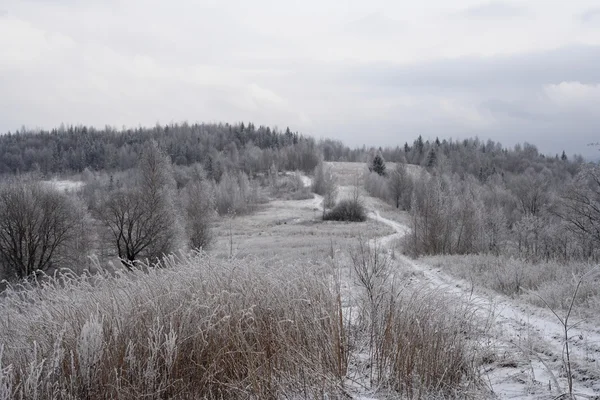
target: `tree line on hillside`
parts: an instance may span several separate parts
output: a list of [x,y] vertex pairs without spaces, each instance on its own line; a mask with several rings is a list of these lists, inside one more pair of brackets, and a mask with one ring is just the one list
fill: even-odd
[[[392,168],[387,169],[382,152],[372,153],[364,182],[367,191],[410,213],[410,232],[405,241],[406,250],[415,255],[491,253],[497,255],[507,255],[534,262],[556,260],[566,263],[573,260],[600,260],[600,168],[596,165],[584,163],[580,160],[569,161],[566,156],[558,159],[542,157],[531,144],[511,150],[476,147],[481,156],[460,148],[474,142],[465,141],[465,145],[446,152],[440,147],[440,156],[437,161],[417,170],[408,171],[407,163],[399,162]],[[470,155],[481,161],[513,160],[515,165],[499,162],[491,164],[491,172],[482,174],[479,168],[467,168],[453,161]]]
[[[30,130],[23,128],[17,132],[0,135],[0,174],[37,172],[45,176],[56,174],[77,173],[88,169],[92,171],[123,171],[134,167],[146,141],[155,140],[176,166],[187,166],[202,163],[209,177],[218,180],[223,172],[233,166],[241,168],[249,177],[259,173],[267,173],[272,164],[281,170],[300,170],[310,174],[321,156],[326,161],[366,162],[370,159],[373,149],[365,146],[351,149],[340,141],[327,139],[317,142],[312,138],[304,136],[287,128],[283,131],[276,129],[244,122],[233,124],[185,123],[133,128],[116,129],[108,126],[103,129],[84,126],[63,126],[50,130]],[[543,165],[549,168],[567,165],[568,174],[573,175],[584,158],[576,155],[571,159],[563,152],[552,157],[541,154],[534,145],[526,143],[509,149],[491,140],[484,142],[476,138],[458,141],[437,139],[431,142],[419,136],[410,146],[407,141],[403,146],[379,148],[379,152],[385,160],[423,166],[429,168],[439,165],[462,176],[467,172],[482,181],[497,172],[524,173],[530,166]]]
[[[212,216],[244,214],[265,200],[265,187],[271,187],[271,196],[310,197],[298,175],[281,180],[280,171],[299,170],[314,174],[313,191],[324,196],[324,219],[362,220],[366,217],[357,200],[336,205],[337,185],[332,169],[322,160],[358,158],[369,165],[364,182],[367,191],[410,213],[411,232],[407,237],[407,250],[415,255],[487,253],[508,255],[529,260],[598,260],[600,256],[600,174],[598,166],[585,164],[580,157],[548,157],[540,154],[535,146],[527,144],[508,149],[492,141],[482,142],[475,138],[457,142],[450,140],[428,142],[419,137],[412,145],[390,149],[361,148],[352,150],[335,141],[323,140],[318,143],[288,130],[284,132],[242,124],[176,124],[119,131],[108,129],[101,131],[83,127],[62,128],[48,132],[21,132],[0,137],[0,154],[20,154],[22,164],[16,168],[10,158],[1,158],[6,178],[0,185],[0,261],[10,276],[26,277],[37,271],[48,271],[85,264],[87,255],[94,252],[104,258],[118,256],[128,268],[141,259],[155,260],[179,248],[206,248],[209,242]],[[79,194],[60,193],[38,182],[45,176],[58,171],[78,172],[85,183]],[[6,174],[20,171],[21,166],[31,174]],[[396,165],[385,165],[389,154]]]
[[0,174],[38,172],[43,175],[77,173],[88,169],[94,171],[123,171],[134,167],[148,141],[155,140],[177,166],[188,166],[199,163],[203,164],[209,177],[219,180],[220,176],[232,164],[238,166],[247,174],[266,173],[273,163],[281,169],[311,172],[318,161],[316,140],[291,131],[288,127],[284,132],[264,126],[255,127],[253,123],[223,124],[193,124],[183,123],[147,128],[124,129],[118,130],[107,126],[103,129],[83,126],[63,126],[49,131],[22,129],[16,132],[0,135]]
[[386,161],[395,163],[399,162],[429,168],[437,166],[441,166],[450,172],[457,173],[462,176],[467,173],[475,176],[482,181],[496,173],[508,172],[515,174],[525,172],[529,167],[543,165],[549,168],[559,167],[566,170],[571,176],[576,173],[579,165],[585,161],[581,155],[575,155],[569,158],[564,151],[560,155],[548,156],[539,152],[536,146],[528,143],[518,144],[511,148],[504,147],[498,142],[492,140],[482,141],[477,138],[473,138],[456,141],[449,139],[430,141],[418,136],[410,146],[407,141],[403,146],[371,148],[364,146],[360,148],[351,149],[339,141],[331,140],[322,140],[319,144],[322,150],[325,161],[368,162],[372,160],[374,151],[381,155]]

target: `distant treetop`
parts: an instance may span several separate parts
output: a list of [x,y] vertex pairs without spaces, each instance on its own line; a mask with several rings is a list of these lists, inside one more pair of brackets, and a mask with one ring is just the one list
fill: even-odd
[[199,162],[205,162],[211,155],[224,151],[229,144],[228,152],[234,152],[232,145],[237,149],[250,148],[279,152],[299,146],[304,147],[317,148],[314,139],[305,137],[287,128],[284,132],[262,126],[256,128],[254,124],[205,124],[183,124],[157,125],[150,128],[145,127],[116,129],[108,126],[103,129],[84,126],[63,126],[49,131],[43,130],[22,130],[12,134],[0,135],[0,173],[10,173],[38,171],[44,174],[70,172],[80,172],[87,168],[94,170],[124,170],[134,167],[144,143],[154,139],[170,157],[175,164],[188,165]]

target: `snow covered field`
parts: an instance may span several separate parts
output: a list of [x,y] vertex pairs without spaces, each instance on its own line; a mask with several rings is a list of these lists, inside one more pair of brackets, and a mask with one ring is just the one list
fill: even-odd
[[[311,284],[323,283],[321,297],[339,289],[343,323],[350,335],[355,334],[364,316],[364,287],[358,285],[350,254],[359,240],[365,240],[370,251],[378,251],[389,265],[390,279],[405,297],[415,296],[428,312],[459,310],[471,313],[465,320],[476,325],[454,333],[464,339],[473,355],[473,364],[477,371],[478,388],[466,387],[464,392],[455,393],[455,398],[552,399],[568,391],[565,363],[564,329],[551,311],[477,287],[473,283],[452,276],[441,268],[403,255],[398,249],[398,241],[408,233],[407,216],[377,199],[367,196],[361,188],[362,200],[368,212],[368,221],[362,223],[320,222],[323,198],[318,195],[306,200],[274,200],[252,213],[234,218],[220,218],[215,229],[216,240],[212,252],[219,265],[232,267],[231,276],[222,276],[223,293],[203,286],[207,279],[221,278],[211,259],[201,257],[195,261],[206,270],[194,269],[195,264],[184,259],[179,267],[206,290],[205,298],[216,303],[209,306],[193,303],[203,312],[219,303],[231,291],[238,291],[248,298],[248,315],[254,313],[254,305],[273,284],[282,285],[295,274],[294,265],[309,266]],[[170,296],[179,291],[197,302],[195,288],[187,283],[187,278],[177,279],[177,268],[151,272],[150,277],[141,274],[129,283],[106,277],[75,284],[72,289],[58,284],[55,289],[49,286],[32,295],[32,304],[46,296],[52,299],[35,312],[32,305],[13,294],[8,302],[0,303],[0,308],[15,321],[28,327],[26,335],[14,336],[15,322],[0,327],[0,333],[12,338],[5,343],[15,352],[15,343],[23,347],[40,335],[36,326],[53,326],[55,318],[47,318],[65,306],[78,315],[76,323],[68,322],[72,340],[82,342],[86,338],[77,332],[100,322],[86,314],[86,307],[96,310],[96,304],[102,304],[104,319],[116,323],[112,334],[116,340],[127,319],[119,319],[133,311],[121,310],[133,293],[141,299],[132,303],[136,307],[149,307],[147,311],[163,307],[162,301],[154,297],[154,291]],[[600,397],[600,327],[574,319],[568,333],[573,376],[573,390],[577,398],[591,399]],[[373,355],[363,334],[363,340],[354,338],[347,355],[348,362],[344,385],[346,396],[358,400],[382,400],[390,397],[390,393],[373,383]],[[236,286],[240,271],[245,280],[254,279],[255,269],[264,275],[264,282],[257,280],[251,290]],[[78,190],[82,183],[71,181],[47,181],[58,190]],[[175,297],[172,307],[163,309],[165,321],[185,309]],[[347,184],[339,188],[338,199],[352,197],[355,188]],[[286,291],[281,289],[272,300],[272,308],[285,299]],[[23,318],[22,307],[32,308],[30,321]],[[9,376],[0,363],[0,383]],[[308,293],[304,287],[294,288],[301,297]],[[124,304],[112,300],[113,293],[123,297]],[[345,169],[346,181],[356,172]],[[311,178],[302,177],[305,186],[311,186]],[[53,342],[42,344],[51,352]],[[66,305],[61,299],[77,299]],[[449,352],[451,348],[442,348],[440,352]],[[212,300],[213,293],[222,293]],[[284,264],[288,270],[279,271]],[[253,265],[246,270],[246,263]]]

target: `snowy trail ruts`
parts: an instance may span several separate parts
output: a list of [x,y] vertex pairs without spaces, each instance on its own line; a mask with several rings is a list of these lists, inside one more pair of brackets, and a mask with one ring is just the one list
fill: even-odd
[[[535,354],[528,354],[531,373],[529,379],[540,385],[534,390],[532,382],[524,382],[522,375],[523,366],[496,369],[488,374],[487,378],[496,396],[502,399],[543,399],[556,397],[556,387],[551,391],[542,389],[554,375],[558,380],[563,393],[567,387],[562,361],[564,350],[564,328],[550,311],[508,298],[499,294],[490,295],[476,293],[468,282],[452,277],[436,268],[411,259],[397,252],[395,256],[414,270],[423,282],[436,289],[476,306],[481,318],[492,318],[492,333],[505,352],[517,353],[523,349],[517,344],[523,342],[526,335],[535,343]],[[600,328],[582,324],[569,330],[569,343],[572,360],[577,364],[591,368],[600,376]],[[367,213],[368,218],[391,227],[396,232],[370,241],[371,246],[390,248],[398,240],[409,232],[409,228],[405,225],[381,216],[378,210],[372,210]],[[574,382],[574,392],[582,398],[600,398],[600,381],[589,380],[584,382],[587,378],[579,380],[575,377]],[[315,194],[312,207],[322,207],[323,196]]]
[[[452,277],[430,266],[419,263],[403,255],[399,255],[400,260],[407,264],[420,274],[431,287],[453,295],[478,307],[482,316],[494,315],[494,328],[502,340],[511,343],[526,332],[537,336],[536,341],[542,341],[540,349],[545,349],[544,353],[534,355],[538,360],[546,357],[546,362],[540,366],[544,369],[550,369],[555,378],[561,375],[561,365],[554,362],[563,358],[564,338],[564,329],[555,316],[545,310],[511,300],[501,295],[488,297],[474,293],[469,283]],[[582,324],[569,330],[569,343],[572,360],[581,365],[586,364],[597,372],[600,368],[600,333],[597,328]],[[383,247],[388,247],[407,233],[409,228],[398,222],[382,217],[377,210],[368,212],[368,217],[393,228],[397,233],[378,238],[377,243]],[[600,382],[592,383],[592,387],[583,382],[575,382],[574,385],[578,394],[586,398],[596,398],[600,393]],[[505,385],[508,389],[506,394],[502,392],[503,384],[497,384],[494,388],[497,396],[501,398],[541,398],[534,394],[527,396],[514,391],[514,385]],[[538,371],[537,376],[544,376],[548,371]],[[561,382],[563,391],[566,386]]]

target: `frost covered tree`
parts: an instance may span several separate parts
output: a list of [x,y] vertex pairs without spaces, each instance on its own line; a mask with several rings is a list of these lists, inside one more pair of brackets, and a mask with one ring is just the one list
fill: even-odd
[[324,209],[333,207],[335,205],[338,189],[337,181],[330,166],[321,161],[315,169],[312,187],[313,192],[323,196],[324,200]]
[[190,248],[195,249],[204,249],[208,248],[212,240],[212,222],[216,214],[214,186],[206,178],[205,173],[200,166],[196,166],[192,171],[190,180],[180,192],[182,200],[182,206],[185,217],[187,236]]
[[432,168],[436,166],[437,164],[437,156],[436,152],[432,147],[429,152],[427,158],[426,166],[429,168]]
[[388,186],[388,190],[396,208],[400,207],[402,197],[409,195],[408,191],[412,191],[411,182],[406,169],[406,165],[402,163],[398,163],[393,171],[389,175]]
[[216,209],[220,215],[229,215],[231,216],[247,212],[252,203],[252,193],[249,179],[245,173],[241,171],[237,173],[225,172],[220,181],[215,188]]
[[212,221],[215,215],[215,208],[214,188],[206,181],[192,181],[183,190],[183,202],[186,219],[186,226],[190,248],[195,249],[207,249],[212,240],[212,231],[211,229]]
[[594,241],[600,245],[600,167],[593,165],[589,165],[584,168],[576,177],[573,182],[563,194],[561,200],[561,209],[558,214],[565,220],[572,231]]
[[465,180],[445,175],[437,175],[429,176],[424,170],[419,180],[415,181],[415,188],[411,208],[411,231],[408,244],[414,254],[465,254],[477,252],[484,248],[485,243],[483,238],[484,218],[485,210],[475,178],[471,177]]
[[110,240],[116,247],[117,254],[127,268],[131,268],[136,260],[148,259],[155,263],[163,256],[176,250],[181,244],[183,233],[179,216],[174,203],[175,182],[170,160],[158,147],[157,142],[152,141],[145,148],[140,158],[132,185],[113,193],[109,193],[99,210],[99,218],[107,227]]
[[538,216],[546,207],[549,201],[549,184],[551,180],[551,175],[549,171],[544,170],[537,174],[531,167],[523,174],[513,177],[509,183],[509,187],[518,200],[520,211],[525,215],[529,215]]

